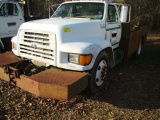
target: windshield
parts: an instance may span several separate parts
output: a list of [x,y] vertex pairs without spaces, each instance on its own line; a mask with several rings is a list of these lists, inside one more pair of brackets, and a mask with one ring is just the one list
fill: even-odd
[[97,19],[101,19],[103,18],[104,8],[104,3],[95,3],[87,2],[81,3],[83,2],[78,2],[76,3],[70,3],[62,4],[55,12],[52,16],[53,17],[75,17],[82,18]]

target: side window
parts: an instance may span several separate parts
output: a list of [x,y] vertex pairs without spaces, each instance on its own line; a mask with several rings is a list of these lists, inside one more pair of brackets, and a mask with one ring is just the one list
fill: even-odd
[[18,16],[19,12],[16,4],[13,4],[13,14],[14,16]]
[[118,17],[115,6],[113,5],[109,5],[108,7],[108,11],[107,22],[118,22]]
[[15,16],[19,15],[18,14],[18,9],[16,5],[17,4],[8,3],[8,15]]
[[17,16],[18,14],[18,9],[16,5],[17,4],[8,3],[4,3],[0,9],[0,16]]
[[4,16],[4,13],[2,7],[0,9],[0,16]]
[[5,3],[1,6],[0,11],[0,16],[3,16],[8,15],[7,6],[6,8],[7,4]]

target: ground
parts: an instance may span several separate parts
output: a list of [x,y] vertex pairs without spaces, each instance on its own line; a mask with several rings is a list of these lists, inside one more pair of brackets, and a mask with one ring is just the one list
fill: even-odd
[[89,96],[84,92],[78,95],[70,101],[59,101],[47,99],[40,98],[22,90],[16,87],[10,86],[4,81],[0,80],[0,120],[11,119],[47,119],[83,119],[97,119],[108,120],[106,119],[116,120],[125,119],[123,120],[138,119],[144,119],[151,120],[160,119],[160,36],[152,37],[148,37],[148,41],[143,47],[141,56],[137,59],[131,59],[130,61],[121,63],[112,69],[110,69],[109,86],[99,93],[93,96]]

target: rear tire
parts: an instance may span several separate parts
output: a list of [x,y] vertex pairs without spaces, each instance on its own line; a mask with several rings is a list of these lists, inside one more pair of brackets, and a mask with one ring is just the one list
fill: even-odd
[[138,58],[141,54],[142,48],[142,40],[140,40],[136,51],[134,54],[134,58]]
[[105,52],[103,52],[99,54],[91,71],[90,72],[90,76],[91,74],[88,87],[90,89],[88,89],[90,94],[95,94],[103,89],[106,84],[108,72],[109,71],[108,56]]

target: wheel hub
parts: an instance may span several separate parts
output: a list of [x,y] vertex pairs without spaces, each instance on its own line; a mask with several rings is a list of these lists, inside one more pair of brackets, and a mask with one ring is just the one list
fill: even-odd
[[105,65],[102,69],[101,76],[101,80],[103,80],[104,81],[106,77],[107,73],[107,67]]
[[101,86],[106,78],[107,72],[107,64],[105,60],[102,60],[99,64],[97,68],[96,74],[96,78],[95,81],[97,86]]

